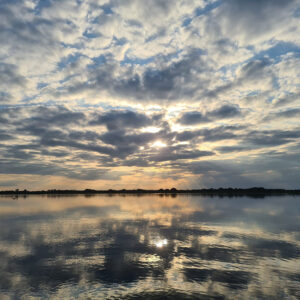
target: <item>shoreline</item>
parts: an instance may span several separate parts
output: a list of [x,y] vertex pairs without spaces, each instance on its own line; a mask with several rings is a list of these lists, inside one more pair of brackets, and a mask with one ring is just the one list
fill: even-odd
[[34,191],[24,190],[12,190],[0,191],[0,195],[12,195],[16,196],[21,195],[86,195],[107,194],[134,195],[152,194],[167,195],[188,194],[192,194],[208,196],[270,196],[283,195],[300,195],[300,189],[289,190],[283,189],[272,189],[258,188],[254,187],[254,188],[245,189],[237,188],[200,189],[182,190],[178,190],[174,188],[170,189],[149,190],[143,189],[139,189],[129,190],[125,189],[117,190],[110,189],[106,190],[96,190],[92,189],[78,190],[59,190],[55,189],[47,190],[38,190]]

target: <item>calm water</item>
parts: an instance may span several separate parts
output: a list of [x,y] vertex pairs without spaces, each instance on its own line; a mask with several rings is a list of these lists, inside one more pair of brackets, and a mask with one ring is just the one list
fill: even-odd
[[143,196],[108,196],[99,195],[90,197],[80,196],[71,196],[55,197],[39,196],[19,197],[16,201],[9,197],[0,197],[0,299],[184,299],[300,299],[300,197],[268,197],[260,199],[248,198],[213,198],[191,195],[181,195],[176,197],[155,195]]

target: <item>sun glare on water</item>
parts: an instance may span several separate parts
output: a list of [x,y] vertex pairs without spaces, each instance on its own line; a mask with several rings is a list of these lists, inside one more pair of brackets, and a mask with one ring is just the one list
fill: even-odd
[[159,248],[163,248],[162,247],[167,245],[168,243],[167,239],[162,239],[164,240],[159,240],[155,242],[155,246]]

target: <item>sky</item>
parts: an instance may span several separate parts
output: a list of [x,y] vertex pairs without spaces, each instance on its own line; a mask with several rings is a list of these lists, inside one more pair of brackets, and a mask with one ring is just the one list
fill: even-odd
[[300,1],[294,0],[41,0],[0,0],[0,189],[78,189],[169,188],[174,187],[183,189],[233,187],[299,188],[300,170]]

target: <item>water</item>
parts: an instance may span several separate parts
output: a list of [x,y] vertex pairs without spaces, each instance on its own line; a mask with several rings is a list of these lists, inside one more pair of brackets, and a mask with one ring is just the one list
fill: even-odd
[[166,196],[152,195],[135,196],[101,195],[87,197],[74,195],[58,197],[38,196],[19,197],[16,201],[10,197],[0,197],[0,299],[181,299],[300,299],[300,219],[299,215],[300,197],[230,198],[213,198],[191,195]]

